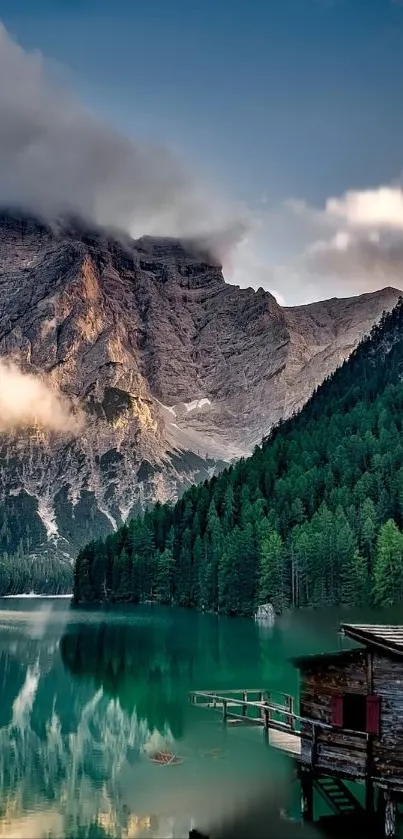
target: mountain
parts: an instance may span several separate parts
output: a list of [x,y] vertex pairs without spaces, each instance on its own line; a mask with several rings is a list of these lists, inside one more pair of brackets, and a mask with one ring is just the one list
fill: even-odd
[[202,486],[189,489],[174,507],[159,505],[105,540],[91,543],[80,552],[75,567],[74,593],[76,601],[99,600],[137,601],[151,596],[159,601],[232,614],[252,615],[259,603],[271,602],[279,612],[290,606],[369,605],[390,606],[403,600],[403,297],[392,312],[384,316],[344,364],[318,389],[299,414],[278,425],[251,457],[232,466]]
[[[202,245],[163,238],[134,240],[102,230],[92,230],[73,220],[54,228],[14,212],[0,215],[0,357],[11,359],[25,372],[34,373],[71,401],[72,411],[84,410],[85,422],[80,434],[70,437],[39,427],[0,434],[0,551],[10,556],[39,557],[50,564],[43,573],[49,580],[54,556],[68,561],[89,538],[105,535],[150,502],[175,500],[187,486],[213,476],[234,459],[248,455],[275,423],[298,409],[316,388],[350,353],[384,311],[394,306],[399,292],[390,288],[360,297],[282,309],[268,291],[237,288],[224,282],[221,267]],[[30,570],[25,564],[20,585],[29,586]]]

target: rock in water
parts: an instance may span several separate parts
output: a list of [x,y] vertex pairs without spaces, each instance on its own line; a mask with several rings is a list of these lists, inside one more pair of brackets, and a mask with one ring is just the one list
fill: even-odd
[[258,607],[255,614],[255,619],[257,622],[266,624],[272,626],[275,621],[275,609],[271,603],[266,603],[268,604],[263,604]]

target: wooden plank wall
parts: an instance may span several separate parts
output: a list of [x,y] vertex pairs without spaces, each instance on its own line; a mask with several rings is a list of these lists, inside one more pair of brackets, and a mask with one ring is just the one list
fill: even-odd
[[372,749],[374,773],[377,777],[399,776],[402,780],[403,768],[403,659],[396,657],[387,657],[382,654],[373,652],[372,661],[372,687],[373,693],[381,696],[380,717],[380,737],[373,738]]
[[341,656],[334,659],[328,659],[322,663],[318,661],[306,666],[301,671],[300,701],[301,715],[327,723],[331,724],[331,695],[343,693],[367,694],[367,674],[366,653],[365,649],[352,652],[346,653],[346,657]]
[[[301,671],[300,708],[301,716],[327,724],[331,724],[332,695],[342,693],[367,694],[367,667],[365,650],[357,650],[338,657],[305,665]],[[336,764],[339,771],[354,776],[365,775],[367,746],[365,737],[347,735],[336,729],[329,731],[317,729],[316,766],[320,769],[334,769]],[[307,725],[302,734],[301,755],[303,762],[310,762],[312,727]]]

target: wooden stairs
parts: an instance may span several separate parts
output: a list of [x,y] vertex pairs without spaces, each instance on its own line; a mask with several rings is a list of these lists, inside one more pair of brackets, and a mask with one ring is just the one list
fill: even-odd
[[335,777],[325,776],[327,777],[319,777],[315,779],[315,787],[322,798],[331,809],[335,815],[351,816],[364,813],[364,809],[342,780]]

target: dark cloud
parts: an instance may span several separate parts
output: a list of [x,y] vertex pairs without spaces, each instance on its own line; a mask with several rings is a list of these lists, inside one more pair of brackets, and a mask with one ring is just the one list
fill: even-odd
[[28,54],[14,41],[0,24],[0,203],[17,205],[49,218],[68,213],[78,214],[90,221],[123,229],[133,234],[206,235],[213,231],[218,242],[222,233],[226,243],[238,228],[239,220],[233,207],[202,186],[200,182],[183,168],[168,150],[134,142],[120,134],[85,108],[70,92],[53,83],[39,54]]
[[388,284],[401,286],[403,282],[403,237],[391,239],[379,237],[365,238],[356,238],[347,234],[339,234],[328,242],[317,244],[306,251],[304,262],[308,272],[326,278],[333,277],[345,282],[353,282],[373,288]]

